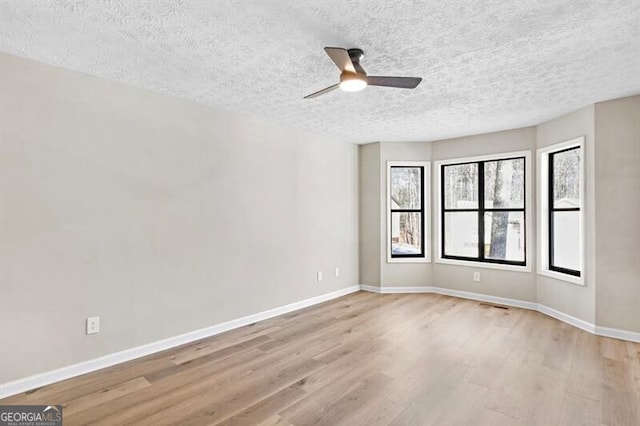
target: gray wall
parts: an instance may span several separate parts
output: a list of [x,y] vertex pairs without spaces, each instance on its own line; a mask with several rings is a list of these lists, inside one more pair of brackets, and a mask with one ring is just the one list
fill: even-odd
[[[387,263],[386,234],[387,230],[386,217],[386,166],[388,161],[400,161],[404,160],[419,161],[429,161],[431,153],[431,147],[429,143],[372,143],[359,145],[359,231],[359,244],[360,284],[378,287],[409,286],[429,286],[431,282],[431,265],[427,263]],[[431,226],[427,221],[426,226]]]
[[379,229],[382,222],[380,211],[380,194],[382,193],[379,176],[380,152],[380,143],[373,143],[358,146],[359,170],[359,222],[359,283],[374,286],[380,286],[380,271],[381,267],[380,258],[381,243]]
[[584,154],[585,158],[585,210],[584,214],[586,225],[584,286],[574,284],[541,275],[538,276],[537,298],[539,303],[591,323],[595,323],[595,301],[596,271],[595,250],[596,245],[595,234],[595,191],[594,157],[595,147],[593,104],[575,112],[541,124],[537,128],[537,147],[540,148],[569,140],[581,136],[585,136]]
[[[372,237],[379,243],[377,254],[381,271],[380,285],[384,287],[403,286],[432,286],[509,298],[537,303],[599,326],[640,332],[640,95],[592,105],[533,127],[425,143],[375,143],[365,149],[379,152],[379,157],[370,153],[365,158],[361,147],[360,165],[368,170],[367,174],[360,174],[360,189],[378,190],[378,194],[360,194],[361,199],[369,200],[368,208],[359,210],[360,221],[367,221],[369,235],[360,235],[360,239]],[[565,141],[585,135],[585,215],[586,221],[585,286],[579,285],[537,274],[536,219],[536,197],[529,199],[534,215],[526,222],[531,231],[527,250],[531,272],[520,272],[435,263],[425,264],[387,264],[386,259],[385,162],[389,160],[434,161],[524,150],[530,150],[532,163],[530,169],[534,189],[536,180],[536,149]],[[432,208],[432,260],[437,259],[437,228]],[[472,281],[473,270],[481,272],[481,283]],[[373,255],[368,251],[367,268],[374,268]],[[372,208],[371,199],[379,195],[379,209]],[[374,215],[379,224],[377,228],[372,225]],[[432,207],[437,195],[435,190],[432,194]],[[432,172],[434,178],[437,169],[433,165]],[[376,182],[362,182],[365,178]]]
[[596,256],[597,262],[596,277],[597,281],[596,294],[596,323],[601,326],[619,328],[640,332],[640,95],[595,104],[595,172],[596,176],[595,189],[597,202],[596,209]]
[[[0,383],[126,349],[357,284],[357,148],[353,145],[206,107],[132,87],[2,54],[0,58],[0,223]],[[84,319],[93,315],[101,316],[101,333],[89,336],[84,335]],[[316,271],[324,271],[324,283],[316,283]],[[340,278],[333,276],[334,267],[341,267]]]
[[[381,268],[381,282],[383,287],[408,286],[431,286],[431,263],[387,263],[387,226],[386,219],[387,215],[386,182],[386,169],[388,161],[401,161],[410,159],[412,161],[429,161],[431,157],[431,143],[391,143],[380,143],[379,181],[382,189],[380,193],[380,204],[379,208],[381,220],[379,227],[381,246],[379,253]],[[424,226],[430,226],[428,219]]]
[[[463,266],[433,263],[433,282],[435,286],[450,289],[464,291],[535,302],[535,268],[530,272],[519,272]],[[535,127],[524,128],[433,142],[432,150],[434,163],[439,160],[443,160],[519,151],[532,150],[535,146]],[[527,252],[529,265],[535,265],[535,242],[530,238],[527,242]],[[532,182],[535,182],[535,154],[532,154],[532,163],[527,171],[531,174]],[[531,231],[531,235],[535,236],[535,220],[527,220],[527,226]],[[437,227],[434,226],[433,247],[437,255]],[[481,282],[473,282],[473,271],[481,272]],[[535,209],[535,198],[526,198],[530,202]],[[435,226],[436,221],[434,216],[433,221]],[[438,193],[434,191],[434,198]]]

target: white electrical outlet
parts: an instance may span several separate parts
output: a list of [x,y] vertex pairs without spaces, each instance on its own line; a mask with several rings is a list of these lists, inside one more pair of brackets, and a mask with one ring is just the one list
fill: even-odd
[[480,282],[480,272],[474,272],[473,275],[473,281],[478,282]]
[[320,270],[318,273],[317,271],[317,280],[318,282],[322,282],[323,280],[323,274]]
[[339,267],[336,267],[335,270],[335,277],[339,277],[340,275],[340,271]]
[[86,320],[86,333],[87,335],[94,334],[98,333],[100,330],[100,319],[97,315],[96,317],[88,317]]

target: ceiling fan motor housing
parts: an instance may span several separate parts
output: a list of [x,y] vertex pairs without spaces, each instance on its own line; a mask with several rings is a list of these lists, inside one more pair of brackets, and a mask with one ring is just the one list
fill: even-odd
[[364,53],[363,50],[356,48],[352,48],[347,51],[353,63],[361,62],[359,61],[364,57]]

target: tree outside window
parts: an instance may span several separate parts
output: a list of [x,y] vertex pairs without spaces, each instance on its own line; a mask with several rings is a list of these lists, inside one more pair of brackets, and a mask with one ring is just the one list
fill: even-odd
[[391,259],[406,258],[425,258],[425,219],[424,211],[425,207],[424,190],[425,166],[410,165],[391,165],[388,172],[389,186],[388,202],[389,206],[389,251]]

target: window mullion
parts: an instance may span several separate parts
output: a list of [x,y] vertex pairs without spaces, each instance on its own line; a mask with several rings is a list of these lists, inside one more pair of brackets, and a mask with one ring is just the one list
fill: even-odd
[[484,168],[485,162],[478,162],[478,259],[483,261],[484,257],[484,242],[485,240],[484,235],[485,231],[484,220],[484,211],[485,207],[484,196]]
[[442,256],[445,256],[445,221],[446,214],[445,213],[446,204],[445,185],[445,166],[440,166],[440,183],[441,205],[442,206],[441,213],[441,228],[440,232],[441,236],[441,250]]
[[472,208],[458,209],[454,209],[448,208],[450,209],[446,209],[442,210],[446,213],[449,212],[476,212],[479,210],[476,208]]
[[549,206],[548,211],[548,266],[551,270],[554,266],[554,229],[554,217],[553,213],[554,199],[554,165],[553,167],[554,159],[554,155],[552,152],[549,156],[548,165],[548,199],[547,201]]
[[580,208],[578,207],[574,208],[551,208],[551,210],[555,212],[562,211],[580,211]]
[[425,182],[425,168],[421,166],[420,171],[420,190],[421,188],[420,197],[421,202],[420,205],[420,215],[421,223],[420,227],[421,239],[421,256],[424,257],[426,256],[426,252],[425,231],[425,190],[424,186]]

